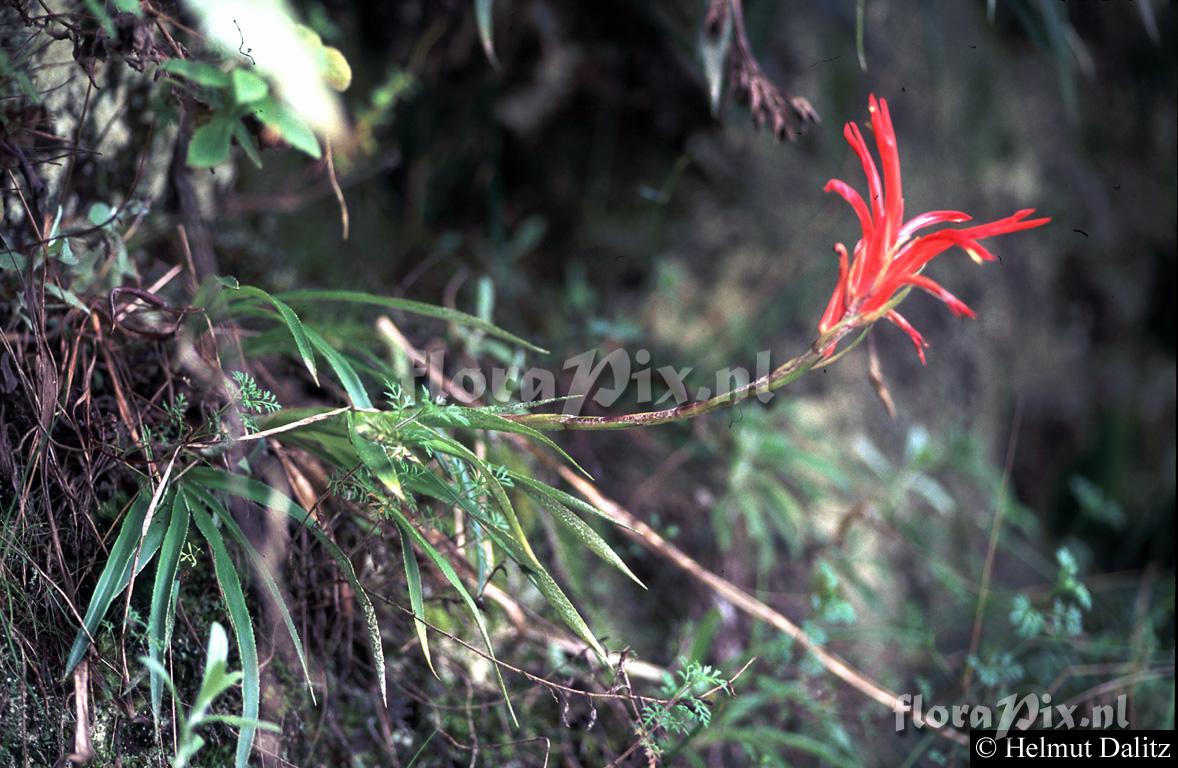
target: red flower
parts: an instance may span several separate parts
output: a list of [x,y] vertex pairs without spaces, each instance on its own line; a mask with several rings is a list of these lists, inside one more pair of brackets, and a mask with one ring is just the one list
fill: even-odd
[[[978,263],[995,260],[995,256],[978,243],[982,239],[1041,226],[1050,218],[1027,219],[1035,210],[1026,208],[1005,219],[960,229],[946,229],[914,237],[918,231],[935,224],[966,222],[972,217],[959,211],[930,211],[904,222],[901,174],[896,139],[886,100],[871,95],[869,105],[873,133],[883,165],[883,182],[858,126],[851,121],[844,127],[844,136],[861,160],[871,201],[870,207],[853,187],[834,178],[825,185],[826,192],[834,192],[851,205],[859,220],[863,232],[850,258],[842,242],[834,246],[840,262],[839,281],[818,327],[822,335],[835,326],[855,327],[868,325],[884,317],[909,334],[924,364],[924,349],[929,344],[894,308],[911,286],[922,289],[946,303],[956,315],[974,317],[976,313],[940,285],[920,273],[934,257],[955,246],[962,248]],[[829,356],[837,344],[837,338],[824,352]]]

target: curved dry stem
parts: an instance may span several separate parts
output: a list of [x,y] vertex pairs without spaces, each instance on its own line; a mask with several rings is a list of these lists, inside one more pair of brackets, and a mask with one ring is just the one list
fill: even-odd
[[740,403],[749,397],[776,391],[794,382],[819,364],[833,363],[860,343],[866,334],[866,329],[852,343],[832,357],[824,359],[824,351],[837,343],[855,328],[851,325],[841,325],[833,328],[818,338],[803,354],[791,359],[768,374],[746,384],[709,399],[683,404],[667,409],[614,416],[585,416],[561,413],[504,415],[508,419],[539,430],[551,431],[570,430],[617,430],[653,426],[689,420],[715,410]]

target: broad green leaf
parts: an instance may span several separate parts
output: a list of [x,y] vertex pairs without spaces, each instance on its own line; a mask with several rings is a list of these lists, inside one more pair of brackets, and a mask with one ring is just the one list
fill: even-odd
[[331,46],[324,46],[325,62],[325,80],[329,87],[336,92],[345,92],[350,86],[353,75],[349,62],[340,50]]
[[354,291],[307,289],[278,294],[277,298],[292,304],[301,305],[317,304],[321,302],[332,301],[365,304],[439,319],[459,325],[483,330],[487,333],[538,353],[547,354],[548,351],[531,343],[476,316],[460,311],[421,302]]
[[259,120],[278,131],[282,138],[294,147],[316,159],[321,158],[321,150],[317,139],[312,131],[294,110],[272,96],[268,96],[256,103],[252,111]]
[[0,254],[0,270],[23,270],[28,262],[23,255],[14,251],[5,251]]
[[257,75],[241,67],[232,70],[230,74],[234,102],[239,105],[243,105],[263,99],[268,95],[269,87],[265,80]]
[[284,302],[272,296],[263,290],[250,286],[239,286],[234,289],[240,296],[260,299],[270,304],[276,309],[289,330],[304,364],[310,373],[317,386],[318,380],[315,359],[311,344],[301,321],[293,309]]
[[[176,591],[174,587],[178,566],[189,526],[190,516],[184,493],[175,493],[167,529],[161,546],[153,584],[148,623],[148,643],[149,657],[152,661],[160,662],[170,644],[174,615]],[[152,713],[158,728],[165,679],[152,673],[150,683]]]
[[[260,672],[252,621],[248,609],[238,573],[226,548],[224,541],[211,516],[200,505],[190,506],[195,523],[212,551],[216,576],[233,628],[242,665],[242,717],[256,721],[259,712],[260,690]],[[255,727],[247,726],[240,729],[235,762],[236,768],[246,768],[252,748]],[[212,641],[210,641],[210,668],[216,673],[218,663],[223,669],[224,661],[212,662]],[[217,686],[219,681],[209,682],[210,669],[206,667],[206,684]]]
[[216,497],[197,484],[187,484],[186,492],[196,497],[218,516],[225,530],[241,550],[245,552],[255,570],[261,577],[264,584],[280,614],[287,629],[301,666],[313,705],[316,700],[302,643],[283,595],[270,569],[250,542],[236,521]]
[[189,145],[187,156],[187,165],[197,168],[210,168],[225,162],[229,157],[231,137],[236,119],[226,115],[217,114],[194,132]]
[[231,84],[230,76],[212,64],[198,61],[178,59],[170,59],[162,64],[160,68],[164,71],[183,77],[205,87],[220,88],[228,88]]
[[233,136],[249,160],[258,168],[262,168],[262,159],[260,153],[253,137],[240,120],[235,120],[233,124]]
[[592,528],[563,505],[556,502],[548,496],[537,494],[536,497],[542,507],[564,526],[591,551],[603,560],[623,573],[645,589],[645,585],[641,582],[601,536],[596,533]]
[[65,673],[67,677],[82,659],[90,643],[90,639],[97,631],[114,599],[125,589],[130,580],[130,573],[137,548],[139,552],[137,574],[149,563],[159,548],[164,534],[164,516],[155,516],[140,546],[140,538],[146,513],[151,499],[151,493],[140,491],[133,501],[92,594],[83,622],[83,628],[79,630],[67,659]]
[[45,283],[44,288],[46,293],[80,310],[89,315],[91,311],[75,293],[56,284],[52,283]]
[[365,615],[374,657],[374,663],[383,699],[387,704],[387,681],[385,677],[385,665],[379,627],[371,600],[359,582],[351,562],[345,554],[310,517],[310,513],[285,495],[265,484],[244,476],[232,474],[223,470],[203,467],[190,471],[187,476],[191,482],[199,483],[206,487],[226,492],[247,499],[270,509],[284,513],[310,531],[333,558],[351,585]]
[[415,616],[414,621],[417,635],[426,661],[431,671],[437,677],[437,673],[433,666],[428,643],[428,629],[425,623],[419,617],[424,617],[424,605],[421,578],[417,561],[412,546],[411,535],[404,525],[398,525],[401,540],[401,544],[408,591],[410,596],[410,604]]
[[97,227],[106,227],[111,225],[117,215],[117,211],[108,204],[104,202],[99,201],[92,204],[88,210],[87,219],[91,224]]

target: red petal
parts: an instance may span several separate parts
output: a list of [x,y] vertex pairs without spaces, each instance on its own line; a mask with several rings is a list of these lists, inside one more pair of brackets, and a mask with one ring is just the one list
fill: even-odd
[[902,222],[903,212],[903,193],[897,142],[887,103],[883,98],[877,101],[873,93],[869,98],[873,132],[883,165],[884,179],[886,219],[884,242],[887,248],[893,243]]
[[[845,301],[848,270],[848,256],[844,245],[840,243],[834,247],[839,256],[839,280],[819,324],[819,333],[824,333],[840,321],[845,314],[846,308]],[[833,351],[833,347],[825,353],[828,355]]]
[[924,349],[928,344],[917,330],[912,327],[910,323],[895,311],[891,310],[884,316],[906,333],[914,343],[921,361],[922,365],[927,365]]
[[844,136],[852,148],[859,157],[868,183],[871,207],[876,221],[882,221],[884,216],[884,204],[882,184],[875,162],[869,151],[858,126],[852,122],[848,122],[844,130]]
[[951,230],[943,230],[924,236],[918,237],[908,243],[895,258],[888,275],[897,276],[909,275],[917,273],[931,260],[945,251],[959,244],[958,240],[950,236]]
[[953,231],[964,237],[978,240],[999,235],[1025,230],[1041,226],[1051,221],[1051,218],[1044,218],[1025,220],[1027,216],[1034,213],[1034,209],[1023,209],[1009,217],[988,223],[965,228]]
[[833,191],[845,200],[854,210],[859,219],[864,239],[869,239],[874,229],[870,213],[864,201],[857,191],[844,182],[832,178],[825,186],[824,191],[828,193]]
[[910,220],[901,227],[896,238],[897,242],[902,242],[906,240],[916,231],[935,224],[948,223],[959,223],[971,220],[969,215],[959,211],[939,210],[924,213]]
[[901,278],[900,282],[918,287],[929,293],[948,305],[955,315],[976,318],[976,313],[960,300],[937,283],[929,278],[922,275],[909,275]]

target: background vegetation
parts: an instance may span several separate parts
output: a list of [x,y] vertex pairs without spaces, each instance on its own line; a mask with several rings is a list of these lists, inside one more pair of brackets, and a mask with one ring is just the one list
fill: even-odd
[[[294,66],[270,68],[248,18],[231,47],[218,49],[202,25],[228,6],[217,2],[8,2],[0,7],[0,331],[0,765],[242,765],[904,765],[963,764],[968,758],[951,732],[904,728],[877,694],[920,694],[930,704],[996,703],[1008,694],[1047,693],[1088,713],[1125,695],[1132,727],[1173,728],[1174,463],[1177,12],[1173,3],[756,1],[743,6],[752,60],[721,44],[727,28],[705,2],[298,2],[315,79],[342,90],[344,133],[325,111],[299,111]],[[984,221],[1035,206],[1054,223],[999,243],[1000,264],[937,263],[931,271],[981,315],[963,323],[922,297],[904,308],[933,344],[922,368],[903,335],[882,327],[840,362],[807,375],[765,406],[753,401],[681,424],[634,431],[533,434],[508,411],[431,400],[397,385],[419,354],[442,352],[441,380],[467,365],[546,366],[567,391],[566,359],[589,350],[648,350],[652,366],[692,367],[689,384],[711,386],[717,369],[803,353],[837,275],[830,247],[857,225],[821,185],[859,173],[839,126],[864,119],[867,92],[887,97],[896,121],[910,209],[964,209]],[[751,60],[783,94],[813,106],[757,103],[747,84]],[[632,390],[610,411],[588,404],[591,415],[641,411]]]

